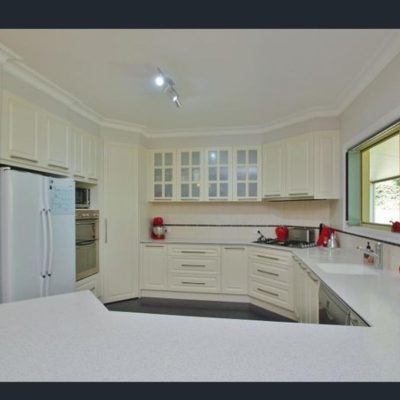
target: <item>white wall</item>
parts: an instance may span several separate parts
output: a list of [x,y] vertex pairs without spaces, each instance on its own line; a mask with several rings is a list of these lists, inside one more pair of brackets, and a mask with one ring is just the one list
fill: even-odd
[[[345,153],[347,149],[375,133],[396,120],[400,119],[400,54],[390,62],[366,89],[352,102],[340,116],[341,142],[342,147],[341,194],[341,200],[333,204],[332,203],[331,218],[332,225],[340,229],[348,230],[344,223],[345,217],[345,205],[344,201],[345,191]],[[400,264],[400,247],[384,245],[384,261],[390,269],[397,270]],[[358,245],[366,246],[367,239],[352,236],[343,234],[339,235],[342,247],[349,247],[353,248]],[[388,233],[386,239],[389,241],[399,241],[400,235]],[[379,234],[375,234],[377,239]]]

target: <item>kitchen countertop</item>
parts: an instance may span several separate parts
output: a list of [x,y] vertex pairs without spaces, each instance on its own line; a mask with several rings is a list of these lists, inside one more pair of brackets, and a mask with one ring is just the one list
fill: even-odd
[[[367,321],[371,323],[372,327],[355,327],[194,317],[114,312],[109,311],[88,291],[10,303],[0,305],[0,381],[400,381],[400,284],[398,274],[381,270],[377,276],[362,276],[326,273],[317,266],[322,262],[360,262],[360,252],[342,249],[330,250],[314,248],[310,249],[289,249],[300,258]],[[218,242],[217,244],[250,245],[243,242]]]

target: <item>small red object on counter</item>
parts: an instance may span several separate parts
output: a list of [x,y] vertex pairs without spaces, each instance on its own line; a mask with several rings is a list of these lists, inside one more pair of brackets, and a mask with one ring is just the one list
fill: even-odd
[[394,232],[400,232],[400,221],[389,221],[393,224],[392,225],[391,231]]
[[322,224],[321,223],[320,229],[320,233],[319,237],[317,241],[317,246],[322,246],[326,247],[328,243],[329,238],[332,232],[332,229]]
[[278,226],[277,228],[276,226],[275,232],[278,240],[280,241],[284,241],[287,239],[289,230],[287,226]]

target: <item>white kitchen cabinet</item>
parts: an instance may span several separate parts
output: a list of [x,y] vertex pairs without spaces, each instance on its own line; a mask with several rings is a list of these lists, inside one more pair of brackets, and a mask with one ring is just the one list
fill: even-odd
[[70,140],[69,123],[51,114],[46,114],[46,141],[47,145],[46,152],[46,166],[67,172],[70,167]]
[[141,244],[141,260],[140,264],[141,278],[141,289],[158,290],[167,290],[167,273],[168,269],[167,264],[167,245],[154,243],[150,244]]
[[75,127],[71,127],[71,136],[72,152],[71,167],[74,178],[81,179],[85,178],[84,163],[84,133]]
[[278,251],[273,249],[261,249],[255,248],[249,250],[249,288],[248,286],[249,295],[266,303],[266,309],[269,303],[279,308],[273,310],[279,313],[279,309],[294,312],[293,270],[291,254],[287,252]]
[[340,170],[339,137],[339,131],[327,131],[314,134],[314,197],[321,199],[336,199],[340,198],[339,176]]
[[295,288],[294,286],[295,294],[295,314],[299,322],[308,323],[319,323],[319,293],[320,281],[318,278],[302,261],[295,257]]
[[96,297],[100,298],[101,296],[101,290],[100,279],[99,274],[95,274],[93,275],[76,282],[75,290],[78,291],[86,290],[90,290]]
[[35,165],[39,163],[39,139],[40,134],[39,129],[39,109],[33,104],[4,90],[3,101],[3,117],[1,141],[1,156],[3,159]]
[[286,145],[286,188],[287,196],[292,198],[314,196],[314,134],[304,134],[288,139]]
[[227,201],[232,200],[232,148],[225,148],[215,147],[205,149],[205,186],[206,194],[205,196],[206,200],[215,201]]
[[277,198],[285,196],[285,182],[286,142],[284,141],[280,141],[278,142],[269,143],[263,145],[263,198]]
[[139,261],[138,226],[138,146],[121,143],[104,142],[104,208],[101,228],[104,227],[103,240],[101,244],[103,256],[101,266],[102,275],[104,283],[103,288],[103,302],[117,301],[138,296],[138,265]]
[[239,294],[247,294],[247,249],[243,246],[223,246],[221,250],[221,283],[222,293]]
[[149,152],[150,160],[149,159],[151,178],[148,180],[151,182],[150,195],[151,200],[176,200],[176,164],[175,160],[176,154],[174,150],[155,150]]
[[98,155],[99,141],[98,137],[92,134],[86,133],[84,139],[84,151],[86,164],[85,165],[86,176],[89,181],[98,181]]
[[187,201],[203,200],[204,185],[203,180],[204,169],[203,168],[203,158],[204,154],[201,149],[186,149],[177,151],[177,174],[178,180],[177,184],[178,194],[178,200]]
[[233,151],[233,200],[243,200],[248,201],[261,200],[261,146],[247,146],[245,147],[235,147]]

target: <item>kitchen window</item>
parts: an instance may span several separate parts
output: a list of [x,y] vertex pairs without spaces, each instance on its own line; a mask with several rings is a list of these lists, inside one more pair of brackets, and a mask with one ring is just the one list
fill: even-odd
[[347,221],[349,225],[356,225],[385,230],[390,230],[391,221],[400,221],[400,122],[385,129],[349,150],[346,157],[347,161]]

